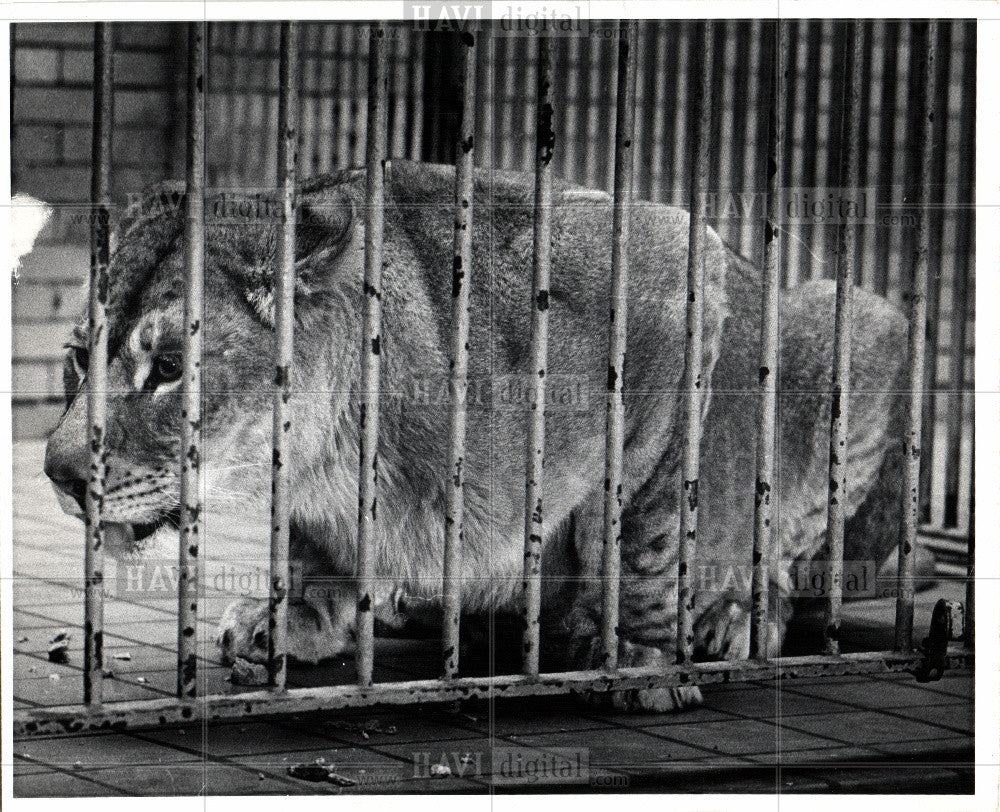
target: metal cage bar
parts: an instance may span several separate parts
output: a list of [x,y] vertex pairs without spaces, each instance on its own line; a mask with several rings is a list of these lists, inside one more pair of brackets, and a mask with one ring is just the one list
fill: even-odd
[[[950,409],[948,414],[945,451],[944,500],[943,526],[949,528],[959,527],[959,504],[961,497],[960,483],[962,463],[962,439],[965,414],[967,375],[967,347],[969,272],[968,262],[963,259],[956,270],[953,282],[952,303],[952,313],[950,331],[952,338],[951,346],[952,388]],[[970,228],[967,224],[962,226],[963,230]]]
[[522,667],[525,674],[538,675],[539,666],[541,583],[541,557],[544,534],[543,504],[545,436],[546,376],[548,345],[549,282],[551,257],[552,188],[553,171],[551,163],[556,139],[553,118],[553,56],[551,39],[544,35],[538,37],[538,62],[536,108],[536,136],[533,250],[534,254],[531,309],[529,385],[532,395],[526,449],[525,529],[524,537],[524,628],[522,644]]
[[108,349],[106,309],[109,284],[110,240],[110,182],[114,99],[113,76],[113,29],[110,23],[96,23],[94,27],[94,78],[90,238],[90,265],[88,311],[87,432],[90,457],[85,501],[84,680],[84,703],[99,706],[103,698],[103,568],[104,564],[102,512],[106,471],[106,452],[105,443]]
[[752,657],[764,659],[768,652],[768,602],[773,529],[776,499],[775,463],[777,439],[777,395],[779,380],[779,316],[781,261],[781,241],[778,236],[778,221],[780,214],[779,188],[783,171],[785,138],[784,89],[788,80],[788,63],[784,57],[789,44],[788,24],[777,20],[773,50],[767,118],[766,214],[764,228],[761,303],[761,336],[758,377],[759,389],[752,568],[750,651]]
[[[944,190],[948,179],[946,159],[944,155],[934,165],[931,178],[932,197],[925,201],[934,208],[927,212],[932,216],[929,245],[937,247],[928,253],[928,283],[923,410],[921,427],[920,518],[920,523],[929,524],[932,520],[932,493],[934,433],[938,417],[938,362],[940,351],[940,321],[943,290],[943,253],[945,212],[942,205],[946,198]],[[935,62],[936,87],[947,87],[951,66],[952,51],[950,38],[952,27],[947,21],[939,30],[941,40]],[[943,145],[947,146],[949,125],[945,99],[932,97],[934,140]]]
[[356,664],[358,683],[369,686],[372,680],[374,649],[374,553],[377,513],[380,351],[382,311],[381,277],[383,258],[384,213],[387,136],[387,93],[386,26],[382,23],[373,23],[369,35],[364,258],[364,306],[362,331],[358,526],[356,571],[358,596],[357,613],[357,647]]
[[[825,651],[830,654],[839,654],[839,633],[843,595],[844,541],[848,487],[847,455],[849,408],[851,395],[850,376],[852,350],[854,265],[856,254],[857,225],[845,222],[839,224],[836,269],[836,289],[829,453],[828,503],[826,537],[830,578],[824,633]],[[863,29],[860,21],[851,21],[846,45],[844,102],[841,149],[841,184],[853,189],[859,188],[860,170],[861,103],[863,88]]]
[[904,459],[902,489],[902,520],[900,525],[895,630],[895,648],[903,652],[913,646],[914,596],[914,555],[919,518],[919,489],[924,387],[928,273],[930,242],[930,224],[928,220],[934,150],[933,108],[936,85],[935,57],[937,45],[937,20],[930,20],[927,25],[924,60],[924,90],[918,103],[922,103],[920,131],[921,143],[917,197],[916,245],[909,298],[907,391],[909,400],[904,439]]
[[[970,382],[967,373],[969,299],[972,261],[975,251],[975,217],[971,210],[975,200],[974,148],[968,158],[959,160],[957,203],[968,212],[957,220],[955,238],[957,253],[953,280],[950,337],[951,388],[945,449],[943,527],[958,527],[961,496],[960,483],[962,468],[963,425],[966,412],[966,388]],[[960,107],[961,111],[959,144],[973,145],[975,141],[977,93],[976,64],[975,32],[962,26],[956,32],[962,43],[961,72],[962,80]]]
[[277,689],[285,688],[287,672],[288,609],[290,580],[289,547],[289,524],[290,500],[287,470],[289,439],[291,424],[291,380],[293,359],[297,172],[299,130],[299,27],[297,23],[281,23],[279,77],[280,89],[279,102],[277,184],[281,192],[281,216],[277,255],[280,264],[275,275],[275,375],[273,387],[272,459],[272,485],[268,635],[268,682]]
[[625,420],[624,387],[627,335],[629,266],[628,247],[630,243],[633,190],[638,26],[635,21],[621,21],[618,34],[617,81],[611,271],[606,418],[603,537],[601,639],[602,650],[601,663],[612,670],[618,666],[618,624],[621,562],[620,558]]
[[691,184],[691,199],[687,275],[685,359],[682,383],[684,438],[682,461],[683,490],[680,508],[680,526],[678,564],[678,579],[677,662],[683,664],[691,661],[694,647],[693,618],[695,595],[690,579],[697,544],[698,494],[703,393],[701,389],[701,373],[703,349],[703,294],[706,250],[710,139],[712,116],[713,56],[714,27],[712,22],[706,20],[702,25],[701,72],[695,98],[696,111],[693,118],[697,123],[694,136]]
[[975,452],[973,446],[969,495],[969,525],[967,559],[965,617],[964,642],[965,648],[970,651],[974,651],[975,645],[975,489]]
[[[565,695],[569,691],[604,693],[620,690],[626,691],[742,681],[767,681],[852,674],[912,673],[922,668],[927,658],[919,652],[873,652],[774,658],[765,662],[757,660],[707,662],[686,666],[650,666],[621,668],[613,674],[603,669],[548,673],[541,675],[499,675],[377,683],[371,686],[337,685],[290,689],[281,693],[268,690],[205,697],[197,702],[184,702],[171,698],[118,702],[95,708],[73,705],[13,711],[14,736],[78,733],[94,730],[152,728],[173,724],[363,707],[447,702],[481,698]],[[974,653],[960,649],[948,649],[942,665],[947,669],[972,666]]]
[[178,599],[178,626],[177,693],[182,699],[197,696],[197,622],[202,514],[203,472],[201,464],[202,440],[202,380],[205,242],[204,197],[205,193],[205,143],[206,23],[188,24],[186,189],[185,196],[185,250],[182,403],[182,449]]
[[444,678],[455,677],[459,666],[459,636],[461,605],[462,547],[464,527],[464,485],[470,322],[470,291],[472,280],[472,237],[476,107],[477,30],[466,30],[460,36],[462,56],[462,104],[456,142],[456,168],[455,175],[449,387],[450,396],[443,580],[442,656]]

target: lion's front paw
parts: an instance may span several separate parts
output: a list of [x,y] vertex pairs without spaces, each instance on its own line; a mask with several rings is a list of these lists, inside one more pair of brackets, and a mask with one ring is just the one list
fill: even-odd
[[[680,711],[700,706],[704,702],[699,686],[677,686],[665,688],[615,692],[612,696],[612,704],[617,710],[655,712],[669,712]],[[667,667],[671,662],[661,648],[623,641],[620,646],[619,663],[620,667],[635,667],[652,666]]]
[[[351,651],[354,642],[353,616],[346,612],[338,612],[333,615],[308,603],[296,601],[290,604],[288,610],[288,655],[299,662],[312,664]],[[231,663],[238,657],[252,662],[263,663],[267,661],[268,638],[268,601],[242,598],[227,607],[221,619],[216,640],[224,662]]]
[[[745,605],[734,599],[718,600],[699,618],[695,625],[696,657],[702,660],[736,660],[750,658],[750,615]],[[779,655],[783,637],[783,625],[772,618],[768,624],[766,650],[766,656],[774,657]]]
[[220,621],[216,643],[220,650],[223,662],[229,664],[240,658],[253,662],[264,663],[267,659],[268,637],[267,619],[268,615],[268,602],[249,598],[242,598],[227,607]]
[[736,600],[720,600],[711,606],[695,623],[695,637],[696,653],[699,659],[713,660],[744,659],[749,658],[750,644],[750,619],[746,608]]
[[[585,696],[586,701],[600,705],[610,704],[615,710],[633,712],[674,712],[701,706],[703,699],[699,686],[677,686],[664,688],[615,691],[607,694],[589,692]],[[635,667],[654,666],[666,668],[671,662],[661,648],[621,640],[619,650],[619,667]],[[590,649],[590,668],[601,668],[601,645],[599,640],[593,640]]]

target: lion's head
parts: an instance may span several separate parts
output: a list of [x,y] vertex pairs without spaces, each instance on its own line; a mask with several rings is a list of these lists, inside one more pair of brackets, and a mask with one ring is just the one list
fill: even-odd
[[[110,534],[112,551],[117,541],[129,550],[140,549],[155,530],[176,521],[179,505],[184,272],[184,200],[181,188],[163,184],[149,191],[123,215],[113,238],[107,299],[108,373],[106,438],[107,468],[102,516],[122,532]],[[267,486],[269,471],[270,394],[274,377],[273,288],[280,210],[264,196],[239,192],[214,194],[206,202],[205,298],[202,421],[204,436],[202,463],[212,497],[242,498]],[[360,268],[356,250],[344,250],[354,242],[356,172],[322,178],[303,188],[296,251],[296,300],[299,325],[310,318],[310,304],[334,292],[336,278]],[[67,513],[83,513],[90,461],[87,441],[88,323],[86,316],[72,332],[63,366],[67,409],[47,444],[44,467]]]

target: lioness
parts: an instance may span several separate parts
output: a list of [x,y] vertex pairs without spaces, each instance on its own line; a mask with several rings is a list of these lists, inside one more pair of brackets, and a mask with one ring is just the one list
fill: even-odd
[[[298,237],[293,418],[290,445],[293,556],[335,585],[290,607],[290,651],[298,660],[315,661],[350,649],[355,603],[359,355],[362,292],[364,171],[351,169],[303,183]],[[433,606],[440,595],[443,552],[447,407],[443,400],[452,291],[453,168],[393,161],[387,186],[382,336],[382,432],[379,465],[378,602],[389,616],[397,606]],[[554,197],[546,470],[543,621],[571,636],[572,667],[595,666],[600,577],[612,200],[604,193],[559,182]],[[532,257],[532,178],[521,174],[478,172],[475,185],[470,370],[462,603],[465,611],[518,610],[521,586],[527,404],[520,395],[527,366]],[[620,629],[622,665],[672,662],[675,632],[681,399],[689,215],[671,206],[642,203],[632,213]],[[178,192],[158,186],[124,216],[116,231],[109,296],[108,472],[104,510],[106,520],[131,530],[110,536],[133,551],[175,514],[179,503],[183,218]],[[758,271],[709,231],[705,274],[703,386],[704,401],[695,641],[700,658],[745,657],[748,652],[748,578],[752,533],[760,295]],[[209,509],[216,491],[263,503],[269,498],[274,275],[276,222],[211,223],[207,235],[204,427]],[[825,529],[834,284],[816,281],[784,294],[781,309],[778,547],[773,572],[769,649],[778,653],[791,607],[790,566],[819,552]],[[906,327],[897,309],[875,295],[855,289],[849,449],[847,557],[881,560],[895,541],[899,507],[899,423]],[[44,469],[60,491],[81,502],[88,467],[85,437],[86,333],[81,323],[65,363],[67,410],[48,445]],[[242,599],[226,611],[218,639],[225,656],[262,660],[266,651],[266,604]],[[698,691],[643,691],[640,706],[661,710],[698,701]]]

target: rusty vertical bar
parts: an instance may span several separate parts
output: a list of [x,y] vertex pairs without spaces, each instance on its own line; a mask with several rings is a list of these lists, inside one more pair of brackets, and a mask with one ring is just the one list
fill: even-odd
[[460,33],[463,73],[462,104],[456,142],[456,156],[452,277],[452,298],[449,379],[449,435],[446,489],[445,546],[444,552],[442,644],[443,676],[448,679],[456,675],[459,665],[459,636],[462,582],[462,545],[464,538],[464,473],[470,325],[470,288],[472,280],[472,240],[476,91],[477,30],[469,29]]
[[110,181],[113,117],[113,29],[110,23],[96,23],[94,27],[94,74],[90,238],[90,267],[88,313],[87,429],[90,460],[85,506],[84,675],[84,703],[99,706],[103,697],[103,528],[102,513],[106,467],[105,437],[108,357],[106,307],[109,282],[110,238]]
[[[913,50],[920,45],[914,39],[914,22],[892,21],[898,31],[898,38],[895,46],[896,58],[895,78],[896,86],[894,106],[885,109],[892,112],[894,120],[892,137],[894,144],[890,152],[890,184],[903,189],[907,184],[908,159],[912,150],[910,141],[911,119],[911,107],[915,102],[916,88],[911,88],[911,75],[920,68],[914,63]],[[900,222],[889,227],[885,240],[887,261],[885,266],[887,297],[894,303],[903,308],[905,283],[908,227]],[[893,202],[901,204],[907,202],[901,199]]]
[[[566,44],[566,60],[563,67],[566,84],[562,100],[564,115],[562,132],[577,132],[581,103],[580,77],[582,72],[581,47],[581,36],[570,36]],[[566,178],[575,178],[578,163],[576,139],[568,139],[560,154],[560,171]]]
[[536,109],[536,139],[533,249],[534,253],[531,310],[529,385],[532,395],[526,450],[526,476],[523,592],[524,596],[524,628],[522,646],[522,669],[525,674],[538,675],[539,663],[542,543],[544,538],[543,493],[545,438],[546,376],[548,345],[549,280],[551,257],[552,189],[552,160],[556,136],[553,128],[552,41],[546,34],[538,37],[538,59]]
[[[930,523],[932,519],[932,491],[934,434],[938,416],[937,401],[939,348],[940,344],[940,320],[943,286],[942,279],[946,186],[948,162],[942,154],[942,160],[935,162],[931,180],[932,198],[926,202],[932,207],[927,215],[931,217],[929,244],[931,248],[928,260],[928,282],[923,412],[921,431],[921,459],[919,513],[921,523]],[[935,97],[932,101],[934,139],[946,153],[949,140],[947,106],[947,91],[951,65],[951,25],[945,21],[943,29],[939,23],[940,41],[938,45],[936,70],[937,80]]]
[[[760,176],[760,157],[766,146],[762,149],[761,139],[767,137],[766,127],[761,127],[760,117],[750,113],[746,123],[747,131],[742,174],[739,189],[742,195],[756,195],[759,188]],[[764,91],[761,90],[761,50],[763,25],[760,20],[753,20],[749,25],[750,58],[748,68],[746,99],[748,104],[759,109]],[[759,223],[754,216],[744,218],[739,241],[740,252],[750,257],[756,251]],[[783,120],[784,111],[779,109],[779,118]],[[778,180],[775,188],[780,187],[782,181]]]
[[[838,654],[843,587],[845,510],[848,490],[847,464],[850,396],[850,375],[852,348],[854,263],[856,256],[857,225],[842,221],[838,227],[838,243],[836,261],[836,290],[829,455],[828,502],[826,537],[829,558],[830,578],[824,633],[825,649],[828,654]],[[844,94],[840,170],[840,185],[851,190],[858,190],[860,174],[860,138],[862,115],[861,105],[863,88],[863,31],[860,21],[850,21],[845,43],[846,55],[844,66]]]
[[409,92],[410,98],[409,141],[408,157],[412,160],[421,160],[423,153],[422,149],[424,116],[424,77],[423,73],[425,58],[425,33],[418,30],[411,30],[409,34],[411,38],[410,63],[411,71]]
[[683,492],[681,501],[678,570],[678,588],[677,663],[690,663],[693,653],[693,612],[695,605],[695,594],[690,580],[697,542],[698,502],[702,406],[701,375],[703,348],[702,324],[703,320],[703,294],[706,246],[710,138],[712,120],[713,22],[701,22],[702,29],[700,82],[695,86],[693,120],[697,122],[693,140],[693,149],[687,278],[685,361],[681,388],[684,401],[684,441],[682,457]]
[[[816,132],[826,135],[816,139],[812,145],[811,163],[813,172],[811,182],[815,188],[825,189],[837,182],[832,177],[837,157],[834,131],[836,124],[835,112],[838,86],[834,57],[837,22],[827,19],[818,22],[819,32],[818,53],[809,56],[816,59],[814,80],[817,84],[810,91],[815,94],[810,105],[816,107]],[[831,246],[828,224],[821,218],[814,218],[805,240],[812,250],[805,252],[809,258],[808,279],[825,278],[824,262]]]
[[[715,82],[719,110],[713,142],[717,145],[714,150],[714,178],[711,182],[720,200],[734,201],[742,191],[737,177],[736,162],[737,140],[740,147],[751,144],[752,136],[748,128],[736,128],[737,73],[748,69],[742,66],[738,67],[738,42],[740,22],[733,20],[719,22],[721,33],[721,77],[716,75]],[[725,241],[738,243],[735,218],[717,213],[715,217],[715,227]],[[743,97],[740,106],[753,104],[753,97]]]
[[974,442],[971,463],[969,499],[969,525],[968,538],[965,613],[964,646],[973,651],[975,647],[975,445]]
[[280,38],[277,184],[282,194],[281,217],[277,256],[280,264],[275,275],[275,373],[273,391],[272,456],[272,498],[271,513],[268,672],[270,685],[280,690],[285,688],[287,661],[289,558],[289,525],[290,499],[287,469],[289,432],[291,428],[291,381],[293,358],[297,163],[298,159],[299,55],[299,27],[297,23],[281,23]]
[[[476,153],[481,167],[488,168],[492,166],[495,139],[494,122],[495,91],[494,84],[494,48],[493,35],[490,27],[483,25],[477,33],[477,51],[481,54],[477,77],[477,118]],[[479,87],[483,92],[478,92]]]
[[924,73],[922,97],[914,102],[920,105],[920,136],[919,176],[916,194],[918,217],[909,304],[907,374],[908,408],[904,439],[904,460],[902,490],[902,520],[900,525],[895,630],[895,648],[901,651],[910,650],[913,644],[914,586],[914,555],[919,519],[919,488],[924,386],[928,274],[930,242],[929,209],[934,152],[933,110],[936,87],[935,65],[938,24],[936,20],[929,20],[927,25],[923,64]]
[[[968,353],[968,332],[970,308],[975,307],[975,287],[971,284],[971,264],[975,255],[975,171],[975,149],[958,149],[955,224],[955,254],[951,309],[951,389],[945,448],[943,523],[945,527],[958,527],[960,515],[963,425],[966,417],[966,390],[970,382],[967,371]],[[967,24],[955,22],[957,39],[965,46],[956,46],[956,53],[961,55],[961,94],[958,144],[966,146],[975,144],[977,89],[975,35],[975,31],[966,29]]]
[[759,358],[759,390],[754,523],[754,543],[752,557],[752,606],[750,636],[750,656],[762,659],[767,657],[769,581],[774,518],[777,403],[780,281],[781,277],[781,241],[778,236],[778,219],[780,215],[779,189],[783,172],[783,154],[785,138],[785,102],[784,91],[788,78],[786,57],[789,46],[788,28],[790,24],[779,20],[775,23],[767,117],[766,220],[764,227],[764,246],[761,301],[761,340]]
[[[963,426],[965,415],[967,376],[966,372],[967,358],[969,267],[967,259],[960,256],[955,268],[952,297],[951,320],[951,369],[951,405],[946,428],[943,523],[944,527],[958,527],[959,521],[960,480],[962,463],[961,454]],[[960,224],[958,231],[963,250],[969,251],[967,224]],[[960,211],[959,217],[970,217],[966,211]]]
[[320,63],[319,74],[316,89],[319,94],[316,117],[318,131],[316,137],[316,170],[320,172],[329,172],[333,164],[334,140],[336,126],[335,119],[335,102],[337,95],[336,85],[337,37],[336,27],[329,24],[318,24],[317,47],[318,51],[317,58]]
[[666,141],[667,83],[669,78],[667,57],[668,49],[668,37],[666,25],[663,21],[652,21],[649,25],[653,26],[655,33],[655,47],[653,59],[653,81],[651,89],[649,105],[652,109],[652,119],[650,127],[651,146],[650,153],[650,201],[659,202],[664,198],[663,185]]
[[603,77],[601,68],[602,58],[602,40],[597,36],[588,37],[589,46],[585,62],[588,71],[586,125],[586,143],[589,147],[584,151],[583,166],[583,177],[578,180],[588,186],[597,189],[599,169],[597,162],[599,152],[600,122],[602,107],[602,87]]
[[[352,55],[350,68],[351,74],[354,79],[354,87],[348,91],[348,99],[350,128],[349,142],[353,144],[352,165],[357,166],[362,164],[367,158],[366,146],[367,140],[361,138],[361,134],[365,132],[368,118],[368,97],[365,89],[366,71],[361,71],[361,66],[364,62],[364,55],[362,49],[358,48]],[[386,28],[385,68],[386,84],[388,81],[388,28]],[[359,36],[363,29],[359,26],[355,31]],[[387,139],[386,155],[388,153],[388,134]],[[388,112],[386,112],[386,121],[388,124]]]
[[[814,82],[811,67],[819,61],[811,57],[819,48],[818,36],[814,36],[815,25],[807,20],[799,19],[795,24],[794,51],[785,57],[792,65],[793,84],[788,89],[788,103],[786,114],[790,130],[787,167],[780,183],[789,188],[813,186],[813,171],[815,163],[815,153],[809,134],[816,131],[816,112],[818,104],[812,102]],[[808,262],[801,257],[808,244],[805,225],[788,222],[781,225],[783,275],[785,286],[791,288],[807,279],[805,272]]]
[[187,108],[187,150],[186,154],[184,320],[183,342],[181,503],[178,590],[178,659],[177,692],[180,699],[197,696],[197,637],[196,630],[199,583],[199,555],[203,484],[201,461],[202,443],[201,417],[204,292],[205,97],[206,74],[205,55],[206,23],[188,23]]
[[[353,165],[350,149],[350,143],[352,127],[351,110],[354,89],[352,79],[360,72],[359,57],[355,53],[359,39],[358,30],[354,25],[346,23],[336,23],[336,30],[338,35],[336,45],[337,77],[337,98],[336,149],[334,165],[343,167]],[[355,134],[360,138],[360,132]]]
[[618,631],[620,580],[620,557],[625,419],[624,378],[627,336],[630,223],[633,193],[634,140],[636,97],[637,46],[638,24],[634,21],[621,21],[618,28],[617,85],[611,272],[606,418],[601,623],[602,666],[615,669],[618,663]]
[[[530,97],[525,94],[516,93],[516,105],[523,111],[521,116],[522,122],[520,127],[511,129],[511,137],[515,144],[519,145],[520,155],[512,167],[522,171],[530,171],[533,165],[534,157],[532,149],[531,137],[535,116],[530,101]],[[524,49],[523,62],[518,54],[513,63],[513,67],[522,72],[524,86],[529,87],[537,84],[537,64],[530,58],[531,42],[529,37],[520,37],[516,42],[523,41]],[[556,57],[555,48],[553,44],[552,62],[554,66]]]
[[[885,77],[887,58],[894,60],[895,54],[885,47],[886,25],[884,20],[868,20],[865,25],[870,27],[868,57],[870,63],[866,107],[866,116],[868,121],[867,150],[866,185],[876,187],[877,201],[887,199],[886,190],[879,185],[884,142],[881,142],[880,133],[883,126],[883,99],[886,88]],[[868,261],[861,267],[862,277],[861,287],[873,291],[877,290],[877,244],[883,227],[873,223],[865,226],[863,233],[862,255],[868,257]]]
[[387,137],[386,128],[387,88],[386,52],[386,28],[384,23],[373,23],[370,28],[368,64],[364,265],[364,305],[362,330],[358,526],[356,573],[358,597],[356,675],[360,684],[369,686],[372,682],[374,639],[374,548],[376,532],[378,471],[380,342],[382,313],[381,302],[381,278],[383,258],[384,209]]
[[404,30],[400,27],[393,30],[393,39],[392,55],[390,59],[393,89],[392,93],[393,103],[391,134],[386,138],[392,143],[387,153],[392,157],[402,158],[406,156],[406,137],[407,77],[405,68],[409,65],[409,43],[404,34]]
[[684,184],[685,168],[690,157],[690,126],[687,109],[693,80],[688,67],[692,60],[691,52],[693,48],[693,23],[686,21],[674,23],[677,39],[672,43],[674,55],[670,65],[670,72],[675,77],[674,94],[672,108],[674,112],[673,149],[670,159],[670,184],[666,202],[681,206],[685,205]]

